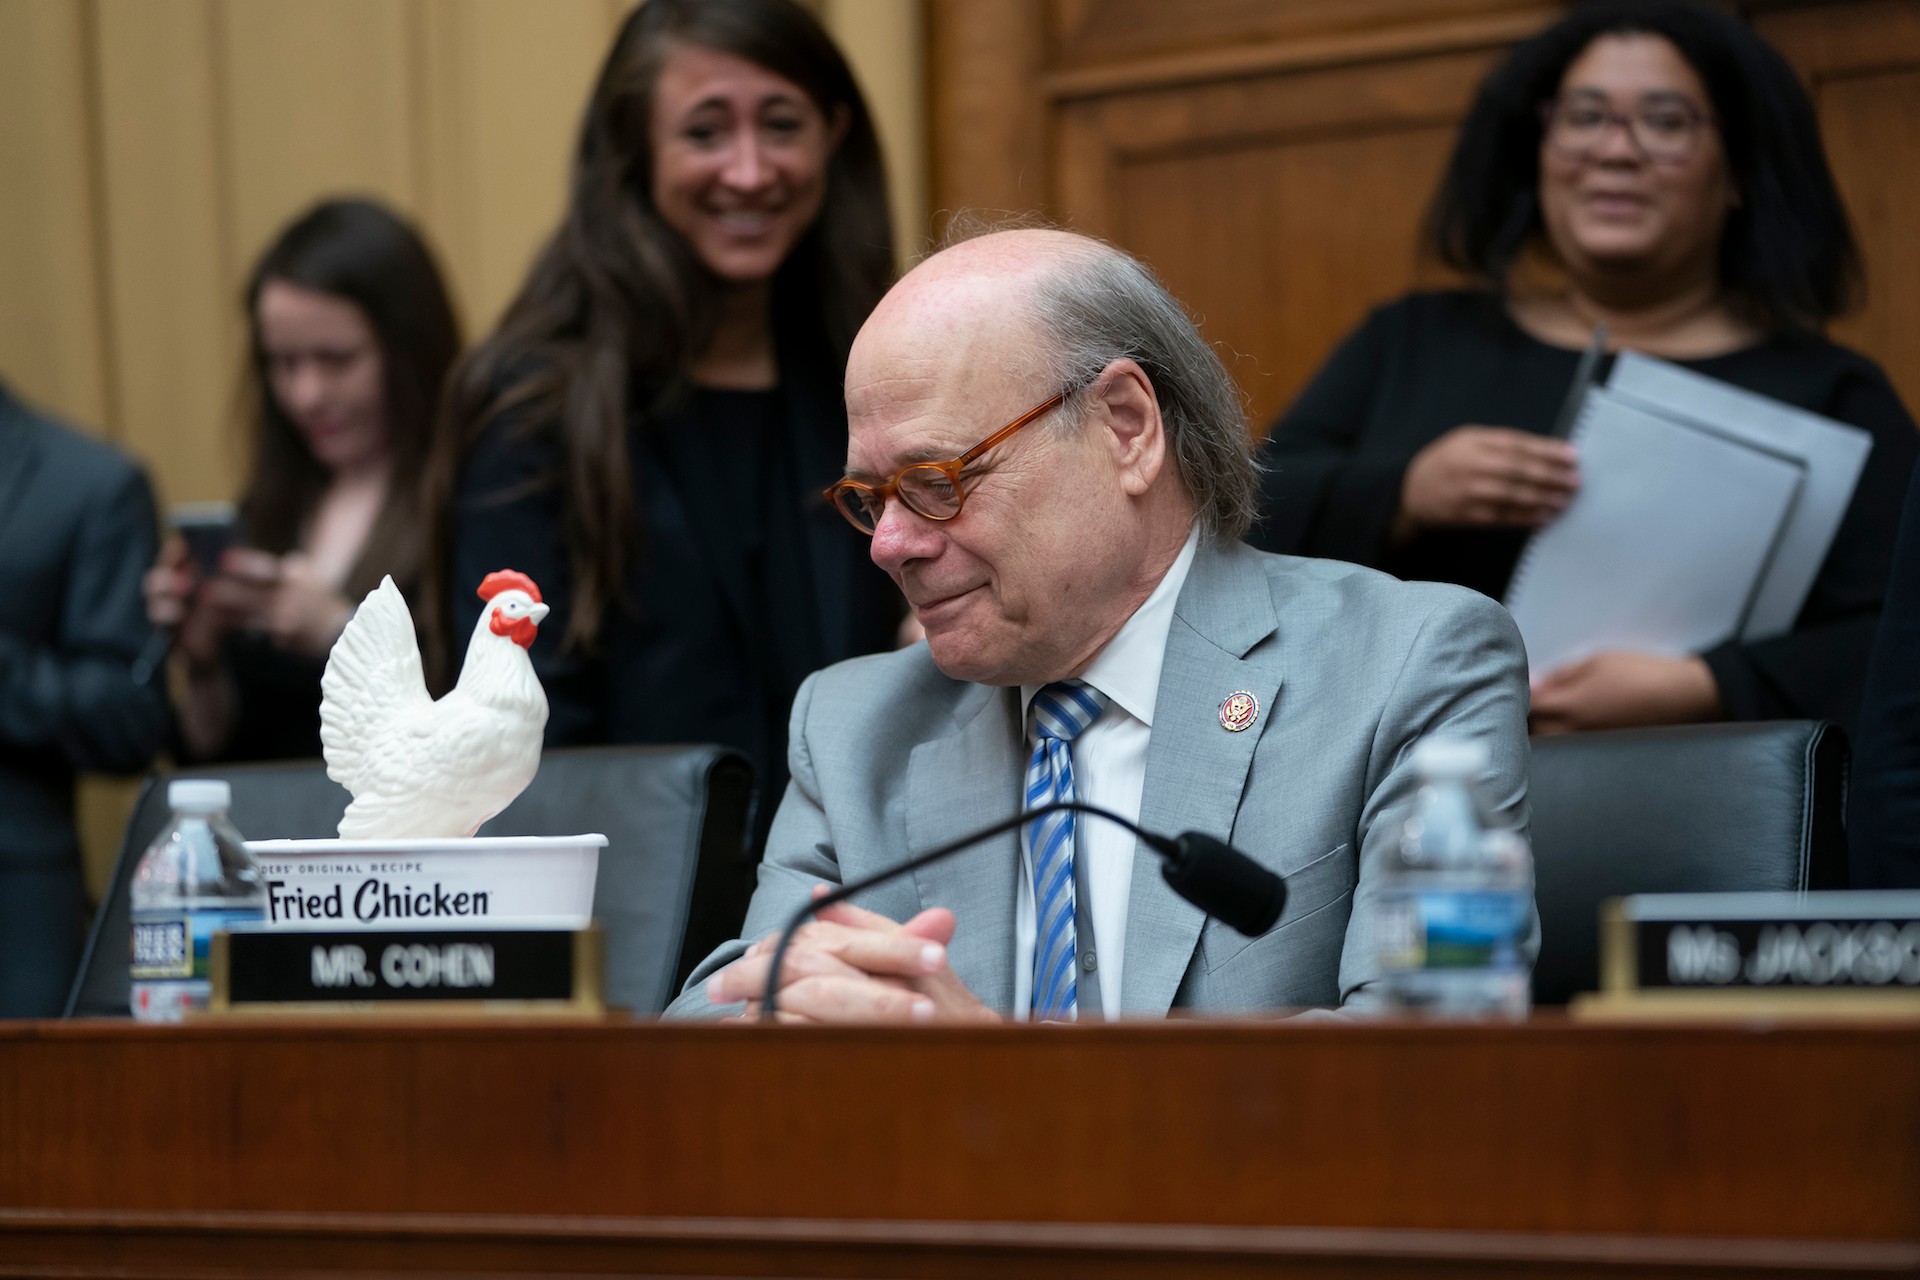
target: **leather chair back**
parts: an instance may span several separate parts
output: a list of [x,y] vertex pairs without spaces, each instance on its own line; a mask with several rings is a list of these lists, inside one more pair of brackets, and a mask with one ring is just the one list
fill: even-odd
[[740,932],[755,879],[756,861],[748,848],[755,789],[751,765],[738,751],[713,745],[564,748],[546,752],[535,780],[518,799],[482,829],[481,835],[554,835],[596,831],[608,836],[595,879],[594,914],[605,932],[607,1002],[649,1015],[662,1012],[697,963]]
[[[662,1010],[696,963],[721,943],[738,935],[755,871],[746,843],[755,792],[751,767],[740,753],[716,745],[559,748],[545,752],[537,778],[515,802],[483,828],[484,835],[554,835],[600,832],[608,836],[596,877],[594,912],[606,933],[606,1000],[648,1015]],[[148,779],[138,799],[67,1004],[66,1016],[125,1016],[128,1011],[129,884],[140,856],[169,818],[165,785],[175,777],[223,778],[233,785],[233,822],[244,835],[257,838],[325,838],[333,836],[350,797],[315,761],[196,768]]]
[[1598,911],[1604,899],[1638,893],[1831,889],[1845,887],[1847,860],[1843,812],[1849,760],[1844,734],[1827,722],[1785,721],[1681,726],[1578,734],[1533,740],[1530,796],[1541,948],[1533,977],[1536,1005],[1565,1004],[1574,994],[1598,988]]

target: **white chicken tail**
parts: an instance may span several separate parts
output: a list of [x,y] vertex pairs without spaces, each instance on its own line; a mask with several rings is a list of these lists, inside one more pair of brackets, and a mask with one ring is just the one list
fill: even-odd
[[425,685],[412,619],[402,594],[389,575],[364,600],[334,645],[322,679],[321,737],[328,775],[357,796],[367,787],[379,763],[374,757],[374,746],[386,726],[431,704]]

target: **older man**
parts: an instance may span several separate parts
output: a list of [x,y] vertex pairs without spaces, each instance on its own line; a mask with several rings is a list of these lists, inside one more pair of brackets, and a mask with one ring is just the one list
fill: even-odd
[[1062,1018],[1333,1006],[1360,996],[1374,979],[1380,866],[1415,791],[1408,748],[1428,733],[1476,739],[1491,749],[1486,798],[1509,820],[1524,822],[1527,694],[1522,647],[1509,618],[1487,598],[1454,587],[1403,583],[1350,565],[1265,555],[1240,544],[1253,503],[1251,446],[1233,383],[1181,309],[1138,263],[1112,248],[1062,232],[1016,230],[965,241],[928,259],[887,294],[854,343],[847,375],[850,434],[846,476],[832,495],[911,603],[927,644],[822,670],[801,689],[792,715],[790,787],[776,819],[744,933],[697,969],[674,1012],[755,1004],[766,981],[770,935],[817,887],[866,876],[1037,802],[1070,795],[1171,833],[1192,828],[1223,837],[1287,878],[1287,912],[1269,933],[1246,939],[1175,896],[1129,834],[1089,817],[1035,825],[887,884],[803,930],[782,967],[781,1012],[792,1019]]

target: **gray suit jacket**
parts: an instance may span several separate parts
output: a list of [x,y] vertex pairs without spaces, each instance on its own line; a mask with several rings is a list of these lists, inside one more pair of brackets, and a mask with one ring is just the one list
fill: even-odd
[[[1162,881],[1157,856],[1139,849],[1134,863],[1120,1013],[1162,1016],[1173,1008],[1232,1013],[1343,1004],[1373,981],[1381,864],[1418,786],[1407,759],[1413,742],[1433,732],[1485,741],[1493,758],[1483,795],[1510,822],[1526,823],[1528,692],[1522,643],[1509,616],[1489,598],[1454,586],[1405,583],[1350,564],[1268,555],[1243,546],[1202,543],[1174,610],[1157,701],[1139,822],[1154,832],[1197,830],[1226,839],[1287,878],[1286,913],[1268,933],[1249,940],[1180,899]],[[791,783],[776,820],[743,932],[750,939],[781,927],[814,885],[860,878],[1015,812],[1026,751],[1017,690],[949,680],[919,647],[834,665],[810,678],[796,699],[791,726]],[[933,905],[953,909],[958,922],[949,957],[959,977],[993,1008],[1012,1005],[1015,903],[1021,869],[1016,836],[1009,834],[869,892],[862,905],[900,920]],[[745,947],[734,941],[697,967],[671,1013],[707,1012],[702,983]],[[1239,689],[1255,693],[1262,712],[1249,730],[1230,734],[1218,722],[1220,702]]]

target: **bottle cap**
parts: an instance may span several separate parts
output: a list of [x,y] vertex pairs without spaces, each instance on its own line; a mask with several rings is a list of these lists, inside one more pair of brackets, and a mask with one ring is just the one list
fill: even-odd
[[168,784],[168,802],[171,809],[180,813],[207,814],[226,811],[231,806],[231,788],[228,781],[214,779],[177,779]]
[[1423,779],[1472,779],[1488,767],[1490,757],[1485,742],[1457,738],[1429,737],[1418,741],[1411,757],[1414,769]]

